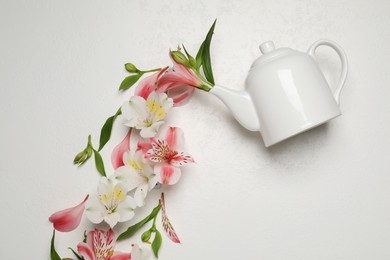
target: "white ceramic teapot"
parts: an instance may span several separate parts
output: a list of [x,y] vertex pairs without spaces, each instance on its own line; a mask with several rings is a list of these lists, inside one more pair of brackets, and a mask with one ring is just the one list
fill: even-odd
[[[222,100],[227,107],[232,111],[233,115],[242,126],[252,131],[260,131],[266,147],[270,146],[302,132],[324,123],[340,115],[339,102],[339,96],[347,75],[347,59],[345,53],[339,45],[329,40],[319,40],[310,47],[307,53],[296,51],[289,48],[281,48],[275,49],[273,41],[269,41],[259,45],[263,55],[253,62],[246,81],[246,91],[231,90],[217,85],[212,88],[210,92]],[[335,49],[341,60],[341,75],[338,83],[333,93],[315,60],[315,51],[319,45],[325,45]]]

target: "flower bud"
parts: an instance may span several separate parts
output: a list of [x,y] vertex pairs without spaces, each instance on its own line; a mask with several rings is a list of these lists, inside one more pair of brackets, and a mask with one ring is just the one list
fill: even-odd
[[134,73],[139,72],[139,71],[134,64],[130,63],[126,63],[125,65],[125,69],[129,72]]
[[178,51],[172,51],[172,56],[174,60],[178,63],[183,65],[187,67],[191,67],[190,62],[182,52]]
[[152,232],[150,231],[152,230],[148,230],[146,231],[142,234],[141,238],[143,242],[148,242],[151,237]]
[[78,153],[75,157],[73,161],[74,164],[81,164],[87,159],[87,155],[86,150],[81,151],[83,152]]

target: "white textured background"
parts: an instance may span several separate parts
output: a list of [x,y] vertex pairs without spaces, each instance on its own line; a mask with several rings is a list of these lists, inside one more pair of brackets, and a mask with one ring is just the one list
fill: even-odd
[[[123,63],[132,62],[143,69],[169,65],[168,50],[182,43],[194,54],[214,19],[218,18],[212,46],[213,69],[217,83],[236,89],[241,89],[251,63],[259,55],[258,46],[262,41],[273,40],[277,46],[287,46],[304,51],[317,39],[326,38],[336,41],[347,51],[350,67],[348,79],[341,97],[342,116],[325,125],[268,149],[264,148],[259,134],[246,131],[234,121],[228,111],[214,96],[198,92],[187,106],[175,109],[169,121],[185,130],[187,150],[197,159],[197,164],[185,168],[181,183],[165,190],[169,215],[183,243],[175,246],[165,238],[161,252],[161,260],[233,259],[264,260],[371,259],[380,260],[390,259],[390,69],[390,3],[386,0],[346,0],[309,1],[254,0],[170,1],[133,0],[107,1],[0,0],[0,172],[1,176],[0,203],[0,259],[49,259],[49,244],[52,228],[47,219],[52,212],[77,204],[88,193],[94,193],[98,177],[92,161],[79,169],[71,164],[75,153],[84,148],[88,134],[92,133],[96,145],[101,125],[133,91],[120,94],[116,91],[122,79],[127,75],[123,68]],[[320,48],[320,62],[330,82],[335,82],[339,68],[338,57],[330,50]],[[68,234],[58,233],[56,246],[62,257],[71,256],[67,246],[75,247],[82,237],[83,229]],[[125,131],[117,123],[113,139],[103,152],[108,172],[110,151]],[[158,191],[150,197],[148,209],[138,211],[138,219],[156,204]],[[136,239],[118,246],[124,250]],[[84,217],[83,226],[89,227]]]

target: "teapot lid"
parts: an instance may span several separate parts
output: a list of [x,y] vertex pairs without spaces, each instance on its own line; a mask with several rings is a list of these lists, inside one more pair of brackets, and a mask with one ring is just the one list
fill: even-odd
[[284,56],[293,52],[293,50],[289,48],[279,48],[275,49],[275,45],[274,45],[273,41],[267,41],[261,44],[260,44],[259,48],[261,52],[264,55],[262,55],[254,61],[251,67],[252,68],[256,66],[257,65],[264,64],[270,61],[280,57]]

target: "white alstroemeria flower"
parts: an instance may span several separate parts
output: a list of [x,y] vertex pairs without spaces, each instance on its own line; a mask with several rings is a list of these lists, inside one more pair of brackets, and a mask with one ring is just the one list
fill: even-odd
[[155,258],[153,257],[152,259],[152,254],[151,250],[143,247],[138,246],[137,244],[133,244],[132,246],[131,255],[131,260],[150,260]]
[[121,110],[123,115],[126,120],[125,125],[130,127],[134,127],[141,130],[140,135],[144,138],[149,138],[155,136],[158,131],[160,127],[164,122],[163,120],[166,116],[166,115],[173,106],[173,100],[164,93],[157,93],[152,91],[146,100],[139,96],[132,96],[129,102],[125,102],[122,106]]
[[130,220],[134,215],[134,210],[136,206],[135,200],[131,197],[127,195],[127,190],[124,183],[119,182],[116,184],[114,184],[113,180],[102,177],[98,186],[98,196],[92,196],[88,202],[86,208],[86,214],[90,221],[96,224],[100,223],[104,220],[112,229],[118,222],[122,222]]
[[158,181],[156,176],[152,167],[146,163],[142,151],[138,151],[133,154],[129,151],[123,155],[124,166],[119,167],[116,171],[114,175],[116,179],[124,183],[127,190],[128,191],[135,189],[134,198],[138,207],[144,206],[144,201],[148,192],[154,188]]

